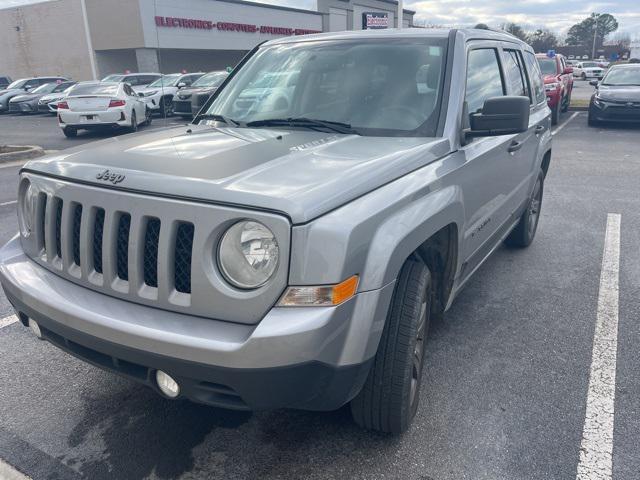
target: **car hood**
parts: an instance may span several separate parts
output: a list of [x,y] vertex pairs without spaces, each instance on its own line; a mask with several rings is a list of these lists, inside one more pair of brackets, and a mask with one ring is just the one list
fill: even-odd
[[[443,138],[391,137],[368,137],[300,130],[214,128],[204,125],[191,125],[117,137],[63,151],[28,163],[23,169],[105,187],[185,198],[283,213],[294,223],[304,223],[443,156],[450,151],[449,141]],[[125,177],[115,185],[96,177],[106,170]]]
[[546,74],[542,76],[545,84],[554,83],[558,81],[558,77],[555,75],[550,74]]
[[600,85],[598,89],[598,97],[604,100],[609,100],[621,102],[640,102],[640,86],[608,86]]
[[10,100],[13,102],[21,102],[33,100],[38,98],[42,95],[40,94],[26,94],[22,95],[19,95],[15,96]]
[[0,97],[12,95],[13,96],[22,92],[24,92],[24,90],[20,89],[6,89],[4,90],[0,90]]
[[180,96],[180,94],[197,95],[202,94],[211,94],[216,91],[218,87],[194,87],[192,88],[184,88],[179,92],[178,96]]

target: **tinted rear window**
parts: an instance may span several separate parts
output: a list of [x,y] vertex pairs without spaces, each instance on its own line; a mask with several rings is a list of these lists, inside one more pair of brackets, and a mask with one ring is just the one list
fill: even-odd
[[84,85],[77,85],[71,89],[69,95],[73,96],[84,95],[115,95],[118,90],[118,84],[104,85],[106,84],[86,84]]

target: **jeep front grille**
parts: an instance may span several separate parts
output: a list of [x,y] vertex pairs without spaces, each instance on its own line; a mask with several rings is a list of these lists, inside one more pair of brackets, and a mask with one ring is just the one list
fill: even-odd
[[[25,254],[42,267],[69,281],[95,291],[129,301],[176,312],[248,324],[256,324],[276,302],[287,284],[287,262],[282,265],[268,284],[255,290],[240,291],[228,284],[219,270],[216,261],[217,246],[224,232],[237,221],[252,218],[265,224],[277,235],[282,258],[288,258],[291,232],[291,226],[286,218],[278,214],[130,192],[79,183],[23,172],[21,178],[29,181],[37,193],[32,220],[33,231],[21,240]],[[126,305],[121,313],[126,322]]]
[[[51,259],[59,264],[69,263],[80,268],[82,264],[81,250],[83,237],[91,243],[85,248],[92,253],[93,270],[98,274],[104,274],[104,262],[113,261],[111,270],[120,281],[128,282],[130,278],[129,271],[131,264],[142,263],[142,275],[145,285],[154,288],[158,288],[158,254],[160,238],[161,222],[158,217],[140,217],[138,233],[144,232],[141,239],[131,239],[132,219],[130,213],[119,211],[114,212],[114,219],[112,223],[115,233],[105,231],[105,209],[93,207],[93,214],[83,217],[83,205],[76,202],[65,202],[57,196],[45,197],[43,207],[37,212],[36,225],[42,225],[41,248],[43,258]],[[178,221],[175,226],[172,257],[173,282],[176,292],[191,294],[191,270],[193,242],[195,228],[192,223]],[[141,258],[130,262],[129,255],[131,251],[140,252]],[[53,237],[54,252],[48,251],[46,237]],[[137,248],[131,242],[142,240],[142,248]],[[115,255],[105,259],[105,252],[114,251]],[[48,224],[53,226],[51,234],[47,235],[46,229]],[[63,248],[68,242],[69,250]],[[89,231],[91,235],[82,235]],[[69,215],[69,221],[64,220]]]

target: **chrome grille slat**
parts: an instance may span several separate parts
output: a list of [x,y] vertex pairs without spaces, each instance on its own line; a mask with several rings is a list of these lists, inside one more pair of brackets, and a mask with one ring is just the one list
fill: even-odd
[[[38,264],[71,282],[101,293],[127,301],[181,313],[247,324],[256,324],[278,299],[287,283],[287,268],[279,268],[271,283],[255,291],[241,291],[233,289],[217,270],[216,257],[217,243],[226,229],[237,221],[250,217],[262,222],[278,235],[282,258],[288,258],[291,232],[290,223],[281,215],[244,209],[114,190],[100,186],[81,184],[23,171],[22,177],[28,177],[38,192],[35,234],[21,240],[25,253]],[[118,228],[122,215],[130,215],[129,240],[124,242],[127,262],[118,268]],[[57,229],[56,224],[59,200],[62,204]],[[60,247],[60,257],[57,253],[57,242]]]

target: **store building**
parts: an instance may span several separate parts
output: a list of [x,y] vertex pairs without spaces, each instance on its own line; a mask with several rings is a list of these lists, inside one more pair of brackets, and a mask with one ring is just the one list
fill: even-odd
[[[100,78],[115,72],[144,72],[209,71],[235,65],[244,54],[260,42],[278,37],[328,31],[353,30],[367,28],[391,28],[397,26],[397,2],[393,0],[317,0],[317,10],[313,11],[238,0],[53,0],[0,10],[0,73],[14,78],[55,74],[81,80]],[[404,9],[403,22],[404,27],[412,25],[414,12]]]

